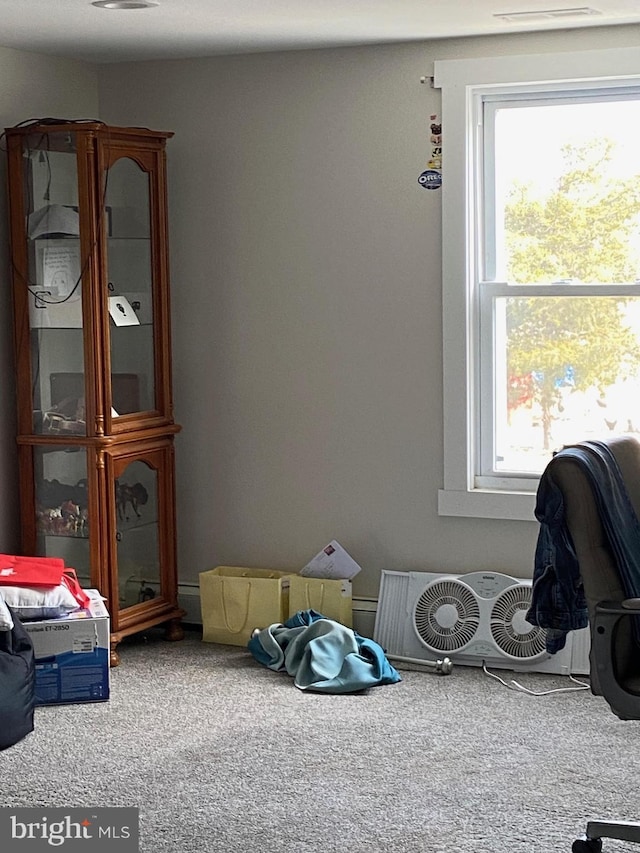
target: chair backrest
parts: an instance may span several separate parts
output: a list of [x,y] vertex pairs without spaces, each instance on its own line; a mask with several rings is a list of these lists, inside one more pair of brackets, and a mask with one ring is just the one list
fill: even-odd
[[[590,623],[592,630],[596,603],[606,600],[620,601],[626,598],[621,576],[608,543],[589,481],[579,463],[569,457],[557,458],[554,463],[554,480],[563,493],[566,524],[572,539],[578,561],[588,607]],[[631,436],[610,438],[604,441],[612,452],[619,466],[628,493],[637,515],[640,519],[640,442]],[[620,622],[616,637],[615,657],[612,663],[620,680],[637,675],[639,668],[638,655],[631,631],[631,620],[625,619]],[[602,695],[591,650],[591,684],[594,693]]]

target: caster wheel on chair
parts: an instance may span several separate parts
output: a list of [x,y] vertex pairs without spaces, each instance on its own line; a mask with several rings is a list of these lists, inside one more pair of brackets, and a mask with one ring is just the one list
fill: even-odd
[[584,837],[574,841],[572,847],[572,853],[601,853],[602,849],[602,842],[601,838],[591,839]]

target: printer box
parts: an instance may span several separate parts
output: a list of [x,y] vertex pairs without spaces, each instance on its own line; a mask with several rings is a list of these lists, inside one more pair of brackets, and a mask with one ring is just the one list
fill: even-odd
[[34,647],[36,679],[35,686],[35,705],[70,704],[108,700],[110,687],[110,618],[104,602],[97,589],[85,590],[90,599],[88,607],[61,618],[22,623],[30,636]]

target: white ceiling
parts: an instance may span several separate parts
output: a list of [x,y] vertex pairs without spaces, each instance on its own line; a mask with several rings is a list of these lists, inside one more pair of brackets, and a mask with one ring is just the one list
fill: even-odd
[[[0,45],[95,62],[194,57],[238,53],[386,43],[487,34],[640,23],[640,0],[594,0],[580,7],[580,0],[471,0],[273,0],[158,0],[155,8],[117,11],[94,8],[89,0],[0,0]],[[537,12],[539,16],[507,21],[494,17],[496,13]],[[550,18],[547,11],[574,9],[575,13]]]

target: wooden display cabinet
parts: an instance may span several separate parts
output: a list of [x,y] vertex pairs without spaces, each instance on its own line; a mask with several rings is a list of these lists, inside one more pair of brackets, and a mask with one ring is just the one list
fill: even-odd
[[18,437],[22,547],[24,554],[61,557],[76,570],[82,585],[97,588],[108,600],[112,632],[112,665],[118,664],[117,645],[124,636],[165,623],[167,639],[182,638],[177,592],[173,439],[180,427],[173,421],[167,233],[165,144],[173,133],[108,126],[96,121],[41,120],[6,130],[8,165],[18,413]]

